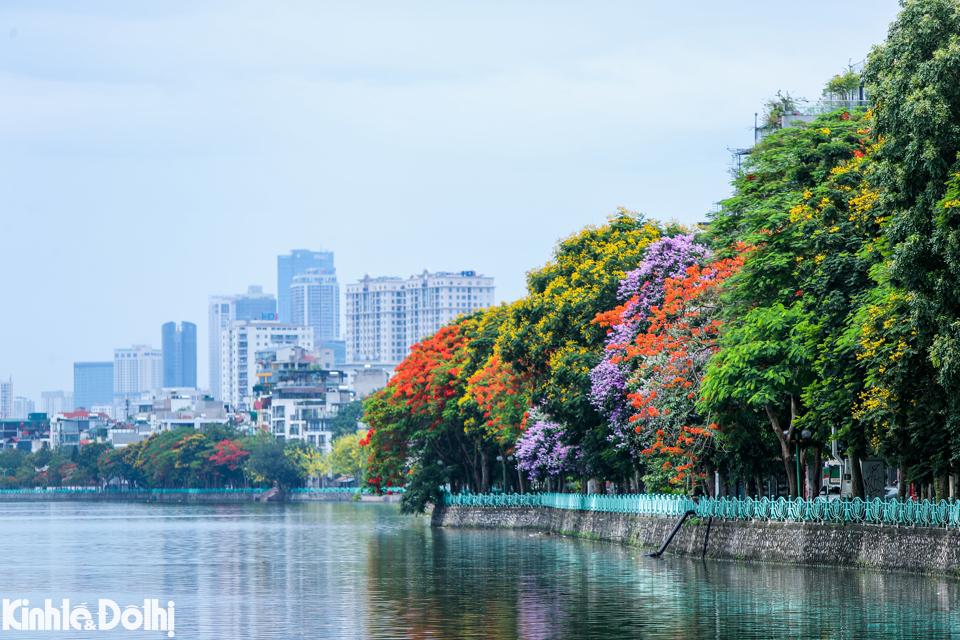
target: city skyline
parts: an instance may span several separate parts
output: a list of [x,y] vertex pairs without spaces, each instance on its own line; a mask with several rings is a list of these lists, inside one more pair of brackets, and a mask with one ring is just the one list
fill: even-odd
[[[594,6],[505,5],[330,8],[285,4],[269,9],[204,2],[147,6],[106,3],[97,9],[65,2],[12,6],[0,17],[5,114],[0,177],[12,246],[0,259],[7,297],[38,311],[24,329],[12,315],[1,320],[5,342],[0,378],[14,378],[15,395],[39,400],[41,391],[70,390],[72,363],[106,360],[118,345],[160,344],[159,323],[178,317],[203,326],[209,294],[243,291],[251,282],[274,294],[276,257],[303,246],[335,251],[340,282],[358,281],[365,274],[402,274],[469,267],[497,277],[498,300],[509,302],[523,296],[526,271],[546,262],[556,241],[587,224],[599,224],[620,205],[658,219],[697,222],[728,192],[729,149],[751,144],[753,116],[780,89],[815,100],[827,80],[882,41],[898,7],[894,0],[862,0],[838,5],[815,2],[805,10],[752,3],[605,3]],[[199,331],[198,368],[209,369],[206,331]],[[835,19],[825,25],[816,7],[829,7]],[[261,45],[252,49],[244,34],[261,32]],[[216,24],[216,42],[203,36]]]

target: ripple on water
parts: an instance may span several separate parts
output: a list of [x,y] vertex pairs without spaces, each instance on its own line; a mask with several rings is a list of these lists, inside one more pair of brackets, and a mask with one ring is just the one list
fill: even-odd
[[[0,519],[5,551],[0,596],[95,603],[99,597],[130,605],[146,598],[177,601],[177,638],[520,638],[530,640],[577,638],[765,639],[772,638],[948,638],[960,635],[958,582],[942,577],[669,558],[653,560],[628,547],[513,531],[430,529],[425,519],[400,516],[394,505],[306,504],[0,503]],[[103,637],[120,638],[125,633],[112,630]]]

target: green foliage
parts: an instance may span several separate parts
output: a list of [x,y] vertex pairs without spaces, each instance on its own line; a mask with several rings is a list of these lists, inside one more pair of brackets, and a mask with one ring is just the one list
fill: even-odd
[[354,477],[359,485],[364,480],[365,460],[360,444],[361,436],[355,432],[351,434],[341,436],[333,441],[329,462],[332,471],[337,474]]
[[[287,488],[297,485],[300,481],[302,469],[298,468],[298,457],[296,453],[288,455],[282,442],[269,435],[263,435],[251,441],[251,453],[246,466],[247,471],[256,482]],[[296,450],[295,445],[291,445],[291,450]]]
[[785,115],[794,115],[800,113],[801,104],[808,102],[803,98],[794,97],[788,92],[782,91],[778,91],[776,96],[764,103],[764,114],[759,125],[759,129],[766,132],[770,132],[775,131],[780,128],[781,118]]
[[362,421],[363,417],[363,400],[357,399],[346,405],[341,406],[331,423],[331,429],[334,439],[347,435],[356,434],[358,427],[358,422]]
[[844,100],[853,100],[858,95],[861,79],[859,74],[849,70],[847,72],[833,76],[826,84],[823,91],[823,96]]
[[879,206],[888,220],[883,226],[885,263],[875,271],[882,292],[864,312],[863,354],[871,370],[870,386],[864,397],[863,416],[872,420],[879,438],[888,436],[907,458],[941,475],[960,460],[960,398],[953,390],[955,364],[960,356],[957,319],[960,315],[960,217],[947,197],[953,187],[951,179],[960,169],[960,6],[953,0],[915,0],[907,3],[891,28],[887,41],[871,53],[864,76],[876,101],[876,134],[884,141],[877,157],[877,184],[884,192]]

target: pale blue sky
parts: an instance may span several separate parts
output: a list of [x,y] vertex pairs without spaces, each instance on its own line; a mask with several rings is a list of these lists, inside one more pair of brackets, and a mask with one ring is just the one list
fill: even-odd
[[206,382],[207,295],[242,292],[251,283],[276,291],[276,255],[297,248],[334,250],[341,284],[365,274],[406,276],[422,270],[475,270],[496,277],[498,301],[523,296],[525,272],[547,261],[556,241],[624,206],[658,219],[703,220],[712,203],[729,194],[727,148],[750,145],[754,112],[780,88],[816,99],[825,80],[881,42],[898,9],[895,0],[808,1],[800,4],[762,1],[502,2],[248,2],[6,1],[0,7],[0,184],[4,244],[0,257],[5,314],[0,315],[0,377],[14,376],[14,393],[39,400],[40,390],[72,389],[72,362],[111,359],[113,348],[144,342],[160,347],[160,324],[174,319],[196,322],[200,335],[199,378]]

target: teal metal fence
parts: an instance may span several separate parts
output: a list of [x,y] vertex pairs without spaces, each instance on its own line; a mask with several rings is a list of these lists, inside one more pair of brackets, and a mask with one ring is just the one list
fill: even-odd
[[636,495],[560,494],[552,493],[530,494],[452,494],[446,493],[443,501],[446,506],[497,507],[529,507],[538,506],[572,510],[595,511],[661,516],[679,516],[692,509],[698,517],[710,517],[727,520],[832,523],[838,524],[847,523],[949,527],[960,526],[960,501],[872,500],[827,500],[823,498],[790,500],[785,498],[701,498],[695,501],[685,496],[646,494]]
[[289,491],[292,493],[356,493],[360,490],[357,488],[296,488]]
[[538,506],[572,510],[596,511],[669,516],[681,515],[687,510],[696,508],[696,503],[689,498],[681,496],[649,494],[635,495],[566,494],[552,493],[522,494],[473,494],[467,493],[455,494],[445,493],[444,504],[450,506],[515,507],[527,507]]

